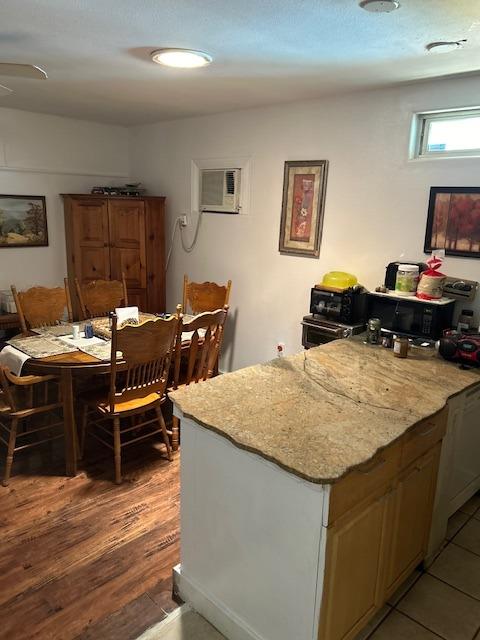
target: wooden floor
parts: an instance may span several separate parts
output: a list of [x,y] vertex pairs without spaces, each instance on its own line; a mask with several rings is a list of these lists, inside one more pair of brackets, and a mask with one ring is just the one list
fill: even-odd
[[[163,458],[161,445],[146,441],[137,446],[125,448],[124,482],[120,487],[112,483],[113,465],[109,451],[94,445],[87,452],[79,474],[75,479],[62,476],[62,452],[60,447],[43,449],[42,461],[35,451],[19,453],[9,488],[0,487],[0,638],[12,640],[132,640],[178,605],[171,599],[171,575],[173,566],[179,561],[179,453],[170,464]],[[0,470],[3,474],[4,449],[0,449]]]

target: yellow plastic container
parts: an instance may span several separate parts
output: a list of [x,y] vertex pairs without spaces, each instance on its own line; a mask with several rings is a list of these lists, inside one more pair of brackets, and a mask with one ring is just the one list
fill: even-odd
[[322,279],[321,286],[329,287],[339,289],[345,289],[353,286],[357,284],[358,280],[356,276],[352,274],[346,272],[336,271],[332,271],[325,274]]

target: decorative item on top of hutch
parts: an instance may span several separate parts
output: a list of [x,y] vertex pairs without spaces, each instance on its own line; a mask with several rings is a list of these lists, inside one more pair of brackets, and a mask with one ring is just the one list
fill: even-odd
[[0,195],[0,248],[10,248],[42,246],[48,246],[46,203],[45,196],[11,195]]
[[431,187],[429,201],[427,225],[424,248],[425,253],[429,253],[437,249],[444,249],[446,255],[465,257],[480,258],[480,187]]
[[[72,283],[76,277],[81,285],[100,279],[106,280],[113,279],[121,281],[125,273],[129,303],[139,307],[143,311],[157,313],[165,311],[165,239],[164,234],[165,198],[149,196],[141,197],[109,196],[92,194],[64,194],[64,202],[68,276]],[[74,296],[74,317],[81,316],[78,301]]]
[[313,257],[319,257],[322,230],[328,165],[327,159],[317,161],[285,161],[282,209],[279,248],[280,253]]

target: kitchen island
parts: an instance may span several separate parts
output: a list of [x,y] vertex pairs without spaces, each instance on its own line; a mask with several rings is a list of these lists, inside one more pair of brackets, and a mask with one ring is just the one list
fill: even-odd
[[478,373],[461,370],[434,356],[415,350],[407,360],[395,359],[391,351],[368,346],[356,340],[340,340],[297,355],[234,372],[171,394],[182,429],[181,567],[175,569],[178,592],[229,638],[265,640],[347,640],[353,638],[427,554],[442,440],[447,429],[448,400],[478,386]]

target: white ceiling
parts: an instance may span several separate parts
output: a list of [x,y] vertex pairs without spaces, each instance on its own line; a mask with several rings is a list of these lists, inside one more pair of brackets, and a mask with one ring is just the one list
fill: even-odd
[[[389,14],[372,14],[359,9],[357,0],[3,0],[0,4],[0,61],[34,63],[48,71],[48,81],[0,77],[0,82],[15,90],[12,95],[0,98],[0,106],[64,115],[99,121],[129,125],[312,98],[343,91],[480,70],[480,0],[401,0],[401,9]],[[153,64],[148,55],[151,50],[166,46],[202,49],[214,56],[214,63],[206,68],[194,70],[169,69]],[[427,54],[423,48],[429,41],[468,38],[465,50],[439,54]]]

